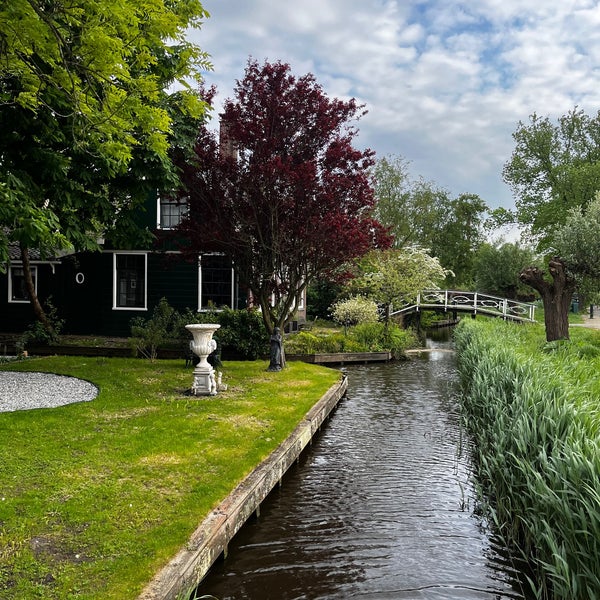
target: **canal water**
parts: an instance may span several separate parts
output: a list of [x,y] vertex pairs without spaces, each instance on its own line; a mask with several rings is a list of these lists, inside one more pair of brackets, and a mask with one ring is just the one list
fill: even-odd
[[500,600],[525,598],[519,586],[519,576],[475,509],[468,439],[460,425],[455,356],[443,347],[406,362],[346,367],[348,393],[306,452],[262,505],[259,518],[253,518],[232,541],[227,559],[217,562],[196,592],[197,596],[212,595],[220,600],[415,599]]

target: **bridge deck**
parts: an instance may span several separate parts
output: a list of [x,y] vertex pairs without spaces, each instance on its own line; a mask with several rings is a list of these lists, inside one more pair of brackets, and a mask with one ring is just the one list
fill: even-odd
[[467,312],[473,314],[481,314],[521,322],[535,322],[535,306],[529,303],[525,303],[475,292],[448,290],[423,290],[418,294],[416,303],[409,304],[391,313],[393,315],[407,314],[424,310],[431,310],[449,312]]

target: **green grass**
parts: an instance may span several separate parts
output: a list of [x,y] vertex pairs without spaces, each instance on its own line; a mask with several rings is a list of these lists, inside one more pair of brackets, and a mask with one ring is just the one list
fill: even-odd
[[134,599],[151,578],[176,552],[211,509],[291,432],[301,418],[340,375],[334,370],[293,362],[281,373],[266,372],[267,362],[225,362],[223,381],[229,389],[213,397],[194,398],[185,395],[192,383],[192,370],[183,368],[183,361],[160,361],[155,363],[133,359],[105,359],[70,357],[49,357],[2,365],[2,369],[52,372],[80,377],[96,384],[101,391],[94,401],[61,407],[0,414],[0,597],[6,600],[29,598],[44,599]]
[[465,389],[463,400],[466,422],[473,434],[479,481],[489,515],[507,542],[517,548],[531,564],[535,576],[531,583],[537,597],[570,600],[594,600],[600,597],[600,419],[600,331],[576,327],[570,330],[571,341],[546,345],[544,329],[541,325],[517,325],[496,321],[479,321],[462,322],[455,334],[460,370]]

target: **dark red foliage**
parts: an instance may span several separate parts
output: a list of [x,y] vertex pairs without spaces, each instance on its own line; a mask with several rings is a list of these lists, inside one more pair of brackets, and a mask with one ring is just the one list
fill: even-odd
[[277,305],[270,313],[271,325],[282,325],[288,317],[294,300],[310,280],[328,275],[345,262],[377,247],[388,247],[391,240],[382,226],[371,217],[374,198],[367,171],[374,163],[374,152],[356,150],[351,144],[357,130],[348,124],[363,115],[363,107],[354,102],[328,98],[310,74],[297,79],[291,74],[289,65],[280,63],[260,65],[250,59],[243,79],[237,82],[234,99],[226,100],[221,118],[221,137],[205,128],[199,132],[195,163],[181,166],[190,206],[189,217],[181,226],[186,252],[221,251],[231,255],[242,284],[248,287],[264,311],[269,309],[269,300],[274,293]]

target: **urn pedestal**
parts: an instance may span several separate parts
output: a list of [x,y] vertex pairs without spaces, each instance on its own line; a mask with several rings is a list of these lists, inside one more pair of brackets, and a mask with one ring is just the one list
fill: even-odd
[[191,390],[192,395],[216,395],[217,391],[217,385],[214,368],[208,363],[207,358],[216,348],[216,341],[212,339],[213,333],[220,328],[220,324],[188,324],[185,328],[192,333],[193,339],[190,343],[190,348],[200,359],[200,361],[193,371],[194,378]]

